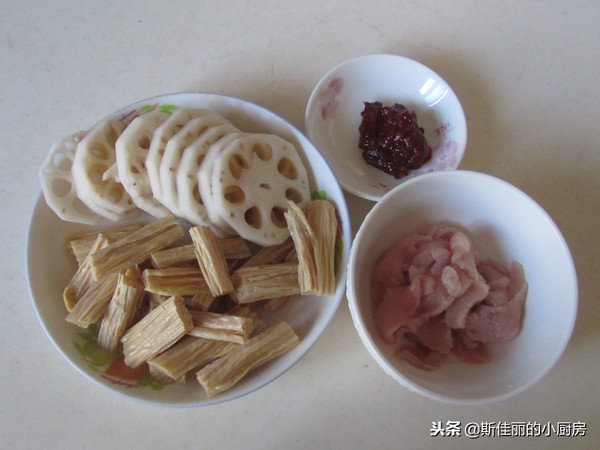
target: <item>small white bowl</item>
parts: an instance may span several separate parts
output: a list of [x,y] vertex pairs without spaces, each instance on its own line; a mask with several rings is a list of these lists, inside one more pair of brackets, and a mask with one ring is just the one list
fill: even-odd
[[[397,55],[376,54],[359,57],[345,61],[328,72],[318,83],[310,96],[305,115],[305,126],[308,137],[323,154],[335,173],[344,189],[363,198],[376,201],[396,186],[419,175],[433,171],[457,169],[461,161],[467,144],[467,130],[465,116],[459,100],[448,84],[437,74],[419,62]],[[361,116],[365,102],[379,101],[388,106],[399,103],[416,112],[418,123],[425,131],[425,136],[433,151],[431,160],[418,169],[412,171],[406,176],[398,179],[366,164],[358,147]]]
[[[481,404],[508,398],[524,391],[546,375],[559,359],[567,346],[576,320],[578,297],[577,277],[569,249],[559,230],[547,213],[533,200],[521,191],[506,182],[485,174],[460,170],[427,174],[404,183],[386,195],[368,214],[356,235],[351,253],[347,281],[347,294],[353,322],[365,346],[384,371],[409,390],[440,401],[464,404]],[[454,223],[466,229],[472,238],[474,248],[483,258],[491,258],[506,263],[517,261],[522,264],[529,287],[522,328],[518,335],[509,342],[490,345],[491,361],[484,364],[470,364],[451,358],[440,368],[431,372],[424,372],[394,357],[393,349],[380,338],[374,327],[369,294],[371,273],[378,257],[401,237],[440,221]]]
[[324,332],[337,310],[345,293],[345,276],[351,243],[351,231],[348,209],[342,190],[333,173],[321,155],[303,134],[283,119],[262,107],[238,98],[213,93],[179,93],[153,97],[119,109],[106,117],[117,120],[153,109],[171,110],[176,107],[208,108],[222,115],[243,131],[275,133],[295,144],[306,166],[313,191],[322,191],[336,206],[341,225],[340,234],[341,238],[336,291],[329,297],[300,296],[289,301],[281,308],[262,315],[269,325],[284,319],[300,337],[300,343],[287,353],[254,370],[232,388],[212,398],[207,398],[201,386],[193,380],[184,385],[165,385],[148,378],[140,380],[117,380],[107,375],[111,361],[96,343],[94,333],[65,322],[66,312],[62,297],[62,292],[76,269],[76,263],[67,250],[68,238],[94,230],[88,226],[64,222],[57,217],[47,205],[42,194],[38,196],[29,228],[27,255],[28,280],[33,304],[44,330],[56,348],[73,367],[93,382],[111,391],[133,399],[160,406],[184,407],[209,405],[229,401],[250,393],[270,383],[290,368],[306,354]]

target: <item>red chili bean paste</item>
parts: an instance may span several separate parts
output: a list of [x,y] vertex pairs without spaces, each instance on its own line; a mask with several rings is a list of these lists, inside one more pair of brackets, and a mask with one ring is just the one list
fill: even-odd
[[360,134],[359,145],[366,163],[391,175],[397,179],[407,175],[409,170],[418,169],[426,162],[431,159],[431,149],[424,135],[424,129],[418,125],[416,114],[408,109],[403,105],[397,103],[392,106],[383,106],[381,102],[364,102],[365,107],[361,114],[362,120],[359,129]]

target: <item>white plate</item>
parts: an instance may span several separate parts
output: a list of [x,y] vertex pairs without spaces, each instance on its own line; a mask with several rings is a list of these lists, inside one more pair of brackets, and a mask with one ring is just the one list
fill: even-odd
[[[460,102],[451,88],[441,77],[423,64],[401,56],[391,55],[367,55],[345,61],[328,72],[315,87],[308,102],[305,118],[305,126],[308,137],[323,154],[331,166],[343,188],[356,195],[371,200],[378,200],[388,191],[407,180],[424,173],[435,171],[456,169],[461,161],[466,147],[467,137],[466,121]],[[366,164],[358,147],[361,116],[365,102],[379,101],[388,106],[399,103],[416,112],[418,123],[425,131],[425,136],[433,151],[431,160],[418,169],[412,171],[406,176],[398,179]]]
[[300,337],[300,343],[288,353],[253,371],[234,387],[220,395],[208,399],[200,385],[194,381],[185,385],[164,385],[147,378],[137,381],[117,381],[106,374],[109,364],[105,359],[107,354],[99,350],[92,333],[65,321],[66,312],[61,293],[76,269],[76,264],[67,247],[69,237],[94,229],[89,226],[61,221],[46,204],[42,194],[38,198],[30,223],[27,253],[28,278],[32,300],[40,322],[55,347],[74,368],[94,382],[112,391],[134,399],[162,406],[203,406],[232,400],[261,388],[281,375],[298,361],[315,343],[329,324],[344,296],[346,269],[351,243],[350,221],[347,206],[341,189],[332,171],[321,155],[304,135],[287,122],[273,113],[257,105],[237,98],[212,93],[181,93],[153,97],[125,107],[109,115],[108,118],[124,119],[154,108],[168,110],[174,107],[208,108],[226,117],[239,129],[250,132],[267,132],[279,135],[295,144],[307,168],[313,192],[324,192],[337,208],[341,225],[340,236],[342,242],[337,271],[337,287],[334,295],[321,298],[299,296],[287,302],[283,308],[265,316],[268,324],[285,319]]

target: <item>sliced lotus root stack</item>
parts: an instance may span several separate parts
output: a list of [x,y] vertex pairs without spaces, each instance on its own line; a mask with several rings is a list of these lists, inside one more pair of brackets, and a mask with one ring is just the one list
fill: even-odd
[[78,144],[88,132],[80,131],[61,139],[54,144],[40,169],[39,175],[46,202],[51,209],[63,220],[78,223],[93,225],[101,223],[107,219],[89,208],[78,198],[74,183],[72,172],[72,167]]
[[211,176],[211,208],[242,237],[258,244],[266,246],[282,243],[290,236],[284,214],[288,207],[288,199],[303,207],[310,199],[309,183],[306,169],[293,144],[275,135],[255,133],[246,135],[230,141],[214,159]]
[[202,225],[211,227],[217,236],[223,237],[234,232],[228,226],[224,230],[210,220],[209,214],[200,193],[199,173],[209,149],[213,144],[217,147],[233,137],[242,134],[237,128],[230,124],[224,124],[210,128],[184,150],[176,175],[177,190],[179,198],[179,208],[183,218],[195,225]]
[[169,116],[162,112],[155,110],[137,117],[127,126],[115,144],[117,165],[120,181],[137,206],[158,219],[170,214],[169,210],[153,196],[152,190],[145,164],[152,139],[155,131]]
[[[204,140],[203,135],[207,134],[214,127],[228,124],[233,127],[228,120],[218,114],[210,112],[208,112],[200,117],[193,118],[187,123],[174,135],[168,141],[164,150],[160,164],[159,173],[159,179],[161,187],[162,203],[171,210],[173,214],[180,217],[183,215],[179,206],[179,195],[177,185],[177,173],[181,165],[183,155],[194,142],[199,140],[201,147]],[[197,144],[194,148],[198,148]]]
[[204,207],[206,213],[211,224],[218,229],[223,231],[225,236],[231,236],[236,234],[236,231],[221,217],[218,209],[214,207],[212,179],[213,169],[217,158],[228,145],[239,138],[246,135],[246,133],[238,133],[232,132],[226,134],[209,146],[197,172],[196,176],[198,193],[201,199],[200,202]]
[[90,209],[108,219],[115,221],[128,216],[134,215],[140,212],[118,179],[116,168],[115,143],[125,128],[124,124],[115,120],[105,120],[94,127],[79,143],[75,155],[72,168],[72,173],[77,194],[81,201],[85,203]]
[[162,188],[160,180],[160,166],[169,140],[179,132],[191,119],[205,115],[211,112],[205,109],[178,108],[162,123],[156,129],[153,135],[147,155],[145,163],[149,181],[155,199],[162,204],[166,206],[162,193]]

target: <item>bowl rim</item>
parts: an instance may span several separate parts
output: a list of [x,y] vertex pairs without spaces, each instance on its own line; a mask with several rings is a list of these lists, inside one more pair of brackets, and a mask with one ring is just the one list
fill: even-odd
[[[184,91],[160,94],[131,102],[114,110],[96,122],[93,126],[110,117],[115,117],[126,111],[159,101],[164,103],[167,99],[180,96],[191,101],[200,98],[200,102],[221,101],[225,102],[225,107],[229,105],[245,107],[260,114],[254,121],[260,122],[266,119],[273,121],[272,128],[283,128],[302,146],[299,150],[304,161],[308,162],[309,158],[306,152],[308,148],[312,159],[317,158],[316,162],[310,165],[329,172],[331,178],[328,196],[336,199],[337,213],[339,218],[340,232],[343,242],[336,292],[331,296],[329,314],[319,321],[320,325],[311,338],[310,343],[298,348],[297,353],[292,359],[291,364],[281,368],[260,382],[241,392],[230,391],[211,398],[203,398],[188,402],[168,401],[156,401],[143,396],[129,395],[126,390],[118,389],[109,383],[96,378],[82,367],[84,363],[78,365],[64,350],[42,315],[38,299],[35,294],[32,281],[33,277],[32,261],[36,256],[32,241],[35,225],[33,220],[38,209],[46,204],[41,187],[36,192],[25,233],[26,239],[24,265],[30,301],[38,321],[52,345],[70,366],[94,384],[116,395],[138,402],[160,407],[188,408],[209,406],[234,400],[257,391],[276,380],[300,361],[314,346],[330,325],[344,299],[349,255],[352,244],[351,219],[347,202],[338,180],[329,164],[310,140],[295,126],[282,116],[259,104],[242,98],[221,93],[194,91]],[[107,223],[106,226],[113,226],[119,223]],[[265,128],[271,128],[270,124]]]
[[[464,156],[468,143],[468,126],[464,109],[461,102],[452,86],[438,73],[418,60],[403,55],[388,53],[373,53],[356,56],[342,61],[328,70],[318,81],[311,92],[305,109],[304,120],[306,135],[314,144],[316,137],[316,132],[313,126],[314,116],[319,112],[318,103],[319,95],[325,84],[333,75],[349,66],[381,60],[390,61],[413,66],[437,79],[443,83],[447,89],[447,93],[456,107],[456,115],[460,129],[459,133],[458,152],[460,156],[454,168],[444,170],[457,170]],[[424,174],[411,174],[396,180],[390,176],[389,183],[391,187],[376,193],[369,192],[362,188],[362,184],[356,185],[353,181],[357,179],[353,176],[351,180],[336,173],[339,182],[343,189],[362,198],[373,201],[378,201],[395,187]],[[334,146],[325,146],[326,148],[317,147],[327,160],[336,157],[339,152],[338,148]]]
[[[355,236],[349,259],[346,283],[346,294],[353,324],[363,344],[371,356],[388,376],[410,391],[428,398],[445,403],[465,405],[479,405],[493,403],[511,398],[525,391],[534,385],[547,375],[556,365],[563,356],[571,340],[577,319],[579,296],[578,278],[575,264],[567,242],[559,228],[545,209],[530,196],[519,188],[502,179],[486,173],[468,170],[454,170],[428,173],[410,180],[403,184],[399,185],[390,191],[369,211]],[[569,268],[568,279],[572,282],[570,298],[572,303],[571,308],[572,314],[565,326],[565,338],[555,349],[554,357],[550,359],[538,373],[526,382],[501,394],[468,399],[441,394],[418,384],[406,377],[391,364],[378,347],[368,331],[365,321],[359,310],[359,301],[354,290],[356,258],[360,247],[361,238],[365,234],[369,224],[390,199],[398,195],[401,190],[408,188],[411,184],[427,182],[427,179],[437,177],[470,177],[498,184],[518,195],[534,206],[551,228],[567,258],[566,263]]]

